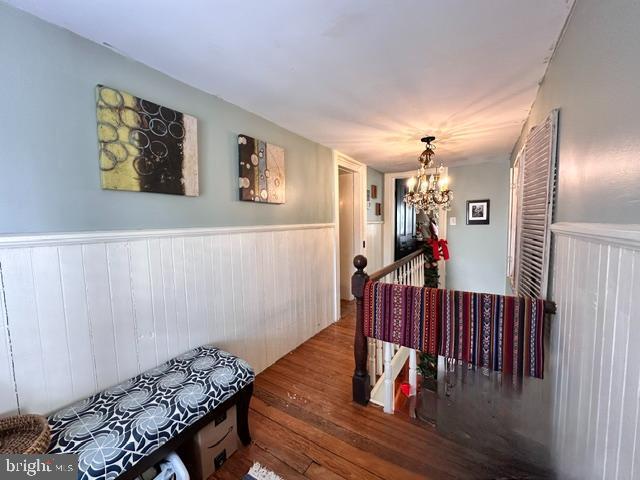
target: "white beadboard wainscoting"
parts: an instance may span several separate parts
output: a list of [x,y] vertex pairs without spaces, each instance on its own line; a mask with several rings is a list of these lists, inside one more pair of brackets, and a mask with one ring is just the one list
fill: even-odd
[[384,221],[369,221],[367,224],[367,247],[366,249],[367,253],[368,265],[366,270],[368,273],[372,273],[382,268],[383,266],[383,231]]
[[559,310],[552,320],[550,364],[553,410],[553,433],[552,452],[560,478],[589,479],[635,479],[640,478],[640,262],[640,226],[562,223],[553,225],[554,241],[553,295]]
[[258,373],[335,320],[335,236],[333,223],[261,227],[190,229],[44,235],[24,237],[0,237],[0,314],[0,414],[21,411],[46,413],[124,380],[199,345],[212,343],[246,359]]

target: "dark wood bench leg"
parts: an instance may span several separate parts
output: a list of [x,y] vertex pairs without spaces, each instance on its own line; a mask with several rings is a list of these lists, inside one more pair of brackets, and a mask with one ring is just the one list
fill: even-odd
[[251,443],[251,437],[249,429],[249,420],[248,422],[250,400],[252,396],[254,386],[252,382],[241,390],[239,393],[236,405],[237,417],[237,422],[238,436],[245,447]]

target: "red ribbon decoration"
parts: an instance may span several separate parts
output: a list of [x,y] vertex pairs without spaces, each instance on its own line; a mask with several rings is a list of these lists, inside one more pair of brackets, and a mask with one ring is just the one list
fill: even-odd
[[433,255],[433,260],[435,261],[439,261],[440,259],[440,254],[439,246],[440,244],[438,239],[433,238],[431,239],[430,240],[430,244],[432,249]]
[[450,257],[448,248],[448,244],[446,240],[442,239],[439,240],[439,245],[442,250],[443,259],[448,261]]
[[432,249],[433,255],[433,261],[439,261],[441,257],[440,256],[440,251],[442,251],[442,257],[445,261],[450,259],[447,241],[443,239],[437,240],[439,239],[430,239],[430,245]]

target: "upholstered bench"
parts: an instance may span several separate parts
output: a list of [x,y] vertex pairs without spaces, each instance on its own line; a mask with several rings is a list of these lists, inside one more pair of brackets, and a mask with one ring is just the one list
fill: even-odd
[[190,351],[144,373],[61,410],[49,416],[52,438],[48,453],[79,453],[79,480],[133,478],[171,452],[197,431],[231,406],[236,404],[238,433],[244,445],[250,443],[247,418],[249,403],[253,388],[254,373],[248,363],[226,352],[210,346],[203,346]]

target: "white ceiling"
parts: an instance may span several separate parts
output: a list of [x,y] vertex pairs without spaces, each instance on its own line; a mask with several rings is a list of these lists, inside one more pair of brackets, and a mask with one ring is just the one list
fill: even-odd
[[180,80],[265,117],[293,131],[387,172],[412,169],[421,150],[420,137],[427,133],[438,136],[438,157],[451,164],[505,159],[513,147],[531,105],[555,43],[571,7],[571,0],[140,0],[9,0],[10,4],[99,43],[108,43],[124,54]]

